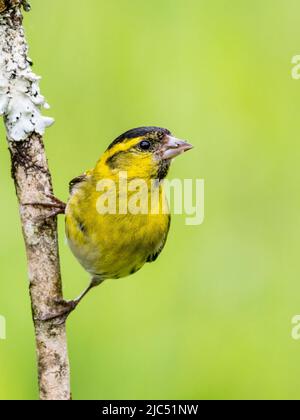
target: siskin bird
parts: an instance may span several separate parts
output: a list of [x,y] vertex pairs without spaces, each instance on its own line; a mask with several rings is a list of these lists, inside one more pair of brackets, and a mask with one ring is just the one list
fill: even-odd
[[[71,251],[83,267],[91,276],[91,283],[81,296],[73,301],[69,302],[69,310],[73,310],[90,289],[108,279],[116,279],[128,276],[138,271],[146,263],[155,261],[165,246],[170,226],[170,216],[169,211],[162,211],[166,201],[162,182],[167,175],[173,158],[192,148],[190,144],[172,136],[169,130],[156,127],[141,127],[126,132],[113,141],[97,163],[95,168],[72,180],[70,184],[70,197],[65,210],[66,235]],[[147,211],[142,214],[133,214],[119,210],[124,200],[130,200],[130,194],[126,189],[127,199],[120,189],[119,178],[121,173],[126,173],[126,188],[132,180],[139,179],[144,180],[148,188],[144,193],[156,198],[156,211],[151,213],[149,201]],[[104,192],[99,191],[98,183],[103,180],[113,181],[106,189],[106,198],[116,193],[117,202],[115,214],[100,212],[97,203]]]

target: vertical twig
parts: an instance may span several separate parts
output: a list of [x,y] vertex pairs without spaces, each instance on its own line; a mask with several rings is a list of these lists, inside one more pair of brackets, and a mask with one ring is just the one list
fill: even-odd
[[40,398],[46,400],[66,400],[71,399],[69,362],[67,351],[65,322],[58,324],[56,320],[50,321],[41,321],[45,315],[55,312],[56,300],[62,299],[62,290],[58,250],[57,227],[56,219],[45,219],[46,208],[27,205],[25,203],[46,201],[45,197],[52,194],[52,183],[44,148],[42,136],[45,130],[53,121],[42,116],[40,110],[42,106],[46,106],[44,99],[40,94],[38,82],[39,78],[31,71],[30,60],[27,55],[27,46],[22,25],[22,14],[20,8],[24,1],[18,0],[0,0],[0,115],[4,116],[8,142],[12,163],[12,174],[20,207],[20,214],[28,261],[31,303],[36,337]]

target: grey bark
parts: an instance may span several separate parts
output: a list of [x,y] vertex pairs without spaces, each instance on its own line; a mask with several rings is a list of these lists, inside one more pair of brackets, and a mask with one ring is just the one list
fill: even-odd
[[[30,294],[36,341],[40,400],[71,400],[70,383],[70,370],[67,350],[66,327],[63,319],[59,323],[57,319],[42,321],[47,315],[57,312],[57,301],[63,299],[58,248],[57,223],[56,218],[46,218],[50,211],[46,207],[27,204],[29,203],[50,201],[47,197],[53,194],[52,184],[41,133],[48,124],[50,119],[44,119],[39,112],[42,100],[32,105],[31,116],[22,111],[22,96],[17,98],[17,111],[21,113],[16,117],[16,112],[12,113],[11,109],[14,105],[13,81],[18,79],[27,86],[25,102],[31,99],[31,93],[37,98],[39,94],[35,81],[25,77],[24,72],[28,72],[29,61],[27,55],[27,46],[22,25],[21,0],[0,0],[0,9],[1,13],[0,26],[1,33],[0,54],[6,58],[2,60],[0,79],[8,78],[9,86],[2,96],[8,95],[8,104],[3,107],[3,112],[12,164],[12,176],[14,181],[20,209],[20,214],[28,264]],[[7,65],[10,61],[13,65],[13,76],[6,77],[10,70]],[[30,120],[27,125],[26,118]]]

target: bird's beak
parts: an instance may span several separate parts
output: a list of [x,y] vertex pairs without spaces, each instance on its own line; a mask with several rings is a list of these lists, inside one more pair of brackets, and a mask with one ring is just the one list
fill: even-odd
[[184,141],[168,135],[167,137],[166,135],[165,141],[163,147],[163,153],[162,158],[166,160],[169,160],[174,158],[193,148],[194,147],[190,144]]

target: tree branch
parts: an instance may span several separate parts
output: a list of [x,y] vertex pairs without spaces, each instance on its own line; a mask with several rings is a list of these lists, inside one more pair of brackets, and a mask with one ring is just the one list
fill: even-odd
[[39,90],[39,78],[31,71],[30,60],[27,55],[27,46],[22,25],[21,5],[26,3],[21,0],[0,0],[0,115],[4,116],[7,137],[12,163],[12,174],[20,207],[20,214],[27,255],[30,286],[30,293],[36,340],[40,397],[44,400],[67,400],[71,398],[69,364],[66,339],[66,329],[64,320],[42,321],[49,314],[57,312],[56,302],[62,299],[62,289],[59,260],[57,230],[57,223],[55,218],[47,218],[47,210],[41,206],[27,205],[27,203],[49,201],[46,197],[53,194],[51,178],[45,153],[42,136],[45,130],[54,120],[41,116],[41,106],[47,106],[44,99]]

